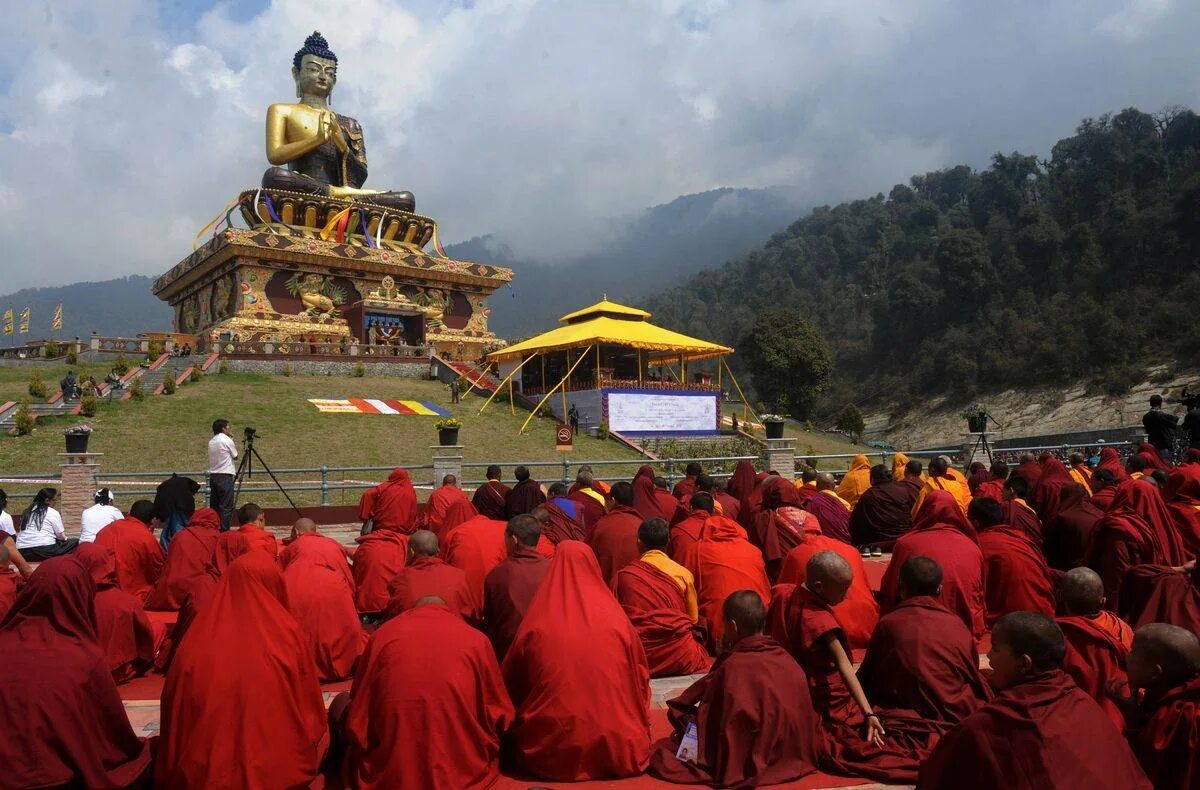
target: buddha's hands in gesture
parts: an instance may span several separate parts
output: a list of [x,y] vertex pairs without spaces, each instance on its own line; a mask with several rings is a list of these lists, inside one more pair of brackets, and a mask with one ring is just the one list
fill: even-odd
[[338,149],[343,153],[348,152],[348,145],[341,127],[332,111],[325,111],[321,118],[318,134],[321,139],[322,143],[332,140]]

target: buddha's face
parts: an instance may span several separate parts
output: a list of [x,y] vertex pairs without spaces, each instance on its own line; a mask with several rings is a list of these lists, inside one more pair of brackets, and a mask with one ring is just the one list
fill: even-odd
[[307,54],[302,57],[299,69],[293,68],[293,76],[296,82],[297,92],[300,96],[314,96],[326,98],[330,95],[336,83],[337,77],[337,65],[335,61]]

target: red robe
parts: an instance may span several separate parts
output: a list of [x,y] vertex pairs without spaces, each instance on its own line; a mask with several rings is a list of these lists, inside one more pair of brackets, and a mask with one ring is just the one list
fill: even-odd
[[219,541],[231,541],[235,532],[241,534],[247,541],[252,550],[259,550],[264,552],[273,559],[277,558],[280,553],[279,542],[273,533],[269,532],[255,523],[241,524],[236,530],[231,530],[221,533]]
[[441,555],[446,562],[464,571],[470,584],[474,600],[483,600],[484,581],[490,571],[498,565],[507,555],[505,540],[505,522],[491,519],[480,515],[457,526],[449,533],[441,548]]
[[349,788],[490,788],[499,778],[500,739],[514,714],[496,659],[485,637],[444,606],[426,604],[383,623],[369,644],[356,677],[344,727],[346,746],[343,776]]
[[1102,469],[1106,469],[1114,475],[1116,483],[1121,483],[1129,478],[1124,465],[1121,461],[1115,448],[1110,447],[1106,447],[1101,449],[1098,463],[1093,472]]
[[0,626],[0,650],[6,682],[0,697],[0,730],[7,735],[0,740],[0,783],[7,787],[126,787],[135,785],[148,769],[151,759],[149,744],[134,734],[96,634],[93,611],[94,583],[85,565],[74,557],[59,557],[42,562],[20,593],[16,604]]
[[308,642],[321,682],[332,682],[350,677],[367,640],[354,604],[354,580],[341,545],[331,538],[315,533],[303,533],[286,547],[280,558],[287,594],[288,607]]
[[1058,513],[1055,522],[1044,524],[1045,530],[1043,548],[1048,564],[1053,568],[1065,571],[1084,564],[1086,552],[1096,526],[1103,514],[1090,500],[1083,486],[1075,484],[1063,488],[1060,496]]
[[820,530],[819,519],[801,508],[799,494],[793,483],[777,477],[770,479],[763,490],[762,508],[755,517],[747,536],[762,550],[769,578],[777,577],[783,558],[802,541],[806,528]]
[[414,607],[417,601],[426,596],[436,596],[441,598],[449,609],[473,625],[479,619],[479,603],[463,570],[447,563],[440,557],[413,557],[408,565],[399,571],[389,585],[389,599],[386,609],[386,617],[392,618]]
[[1192,679],[1170,690],[1160,699],[1144,704],[1145,723],[1130,735],[1131,744],[1142,768],[1158,790],[1189,790],[1200,786],[1200,754],[1195,746],[1200,742],[1200,676]]
[[1179,535],[1184,553],[1189,558],[1200,556],[1200,464],[1186,464],[1172,472],[1164,489],[1163,494]]
[[724,629],[723,605],[729,594],[742,590],[750,590],[759,594],[765,608],[770,599],[770,589],[761,552],[748,541],[744,530],[734,522],[722,516],[713,516],[706,520],[701,537],[695,548],[695,567],[689,567],[695,578],[700,614],[709,625],[710,648],[721,646]]
[[1102,514],[1108,511],[1112,506],[1117,490],[1117,485],[1111,485],[1092,494],[1091,502]]
[[1005,500],[1004,479],[993,479],[988,481],[980,483],[973,493],[974,498],[991,498],[1002,503]]
[[1128,621],[1136,627],[1155,622],[1169,623],[1200,635],[1200,562],[1197,569],[1190,574],[1183,574],[1168,567],[1147,565],[1133,567],[1127,576],[1122,604],[1129,614]]
[[1010,472],[1010,476],[1014,476],[1024,479],[1028,484],[1030,491],[1035,490],[1040,480],[1043,473],[1043,469],[1042,464],[1034,460],[1021,463],[1015,469]]
[[1015,499],[1001,501],[1007,523],[1011,526],[1026,534],[1039,548],[1043,542],[1043,535],[1042,522],[1035,511],[1030,508],[1025,502]]
[[1124,664],[1130,648],[1110,630],[1094,618],[1081,616],[1058,617],[1057,621],[1066,639],[1067,651],[1062,669],[1075,681],[1077,686],[1091,696],[1110,718],[1119,731],[1124,731],[1125,721],[1121,709],[1106,693],[1109,683],[1126,684],[1127,676]]
[[2,622],[7,613],[15,603],[18,596],[18,592],[22,584],[22,580],[19,573],[6,566],[0,569],[0,622]]
[[193,513],[186,527],[175,535],[170,542],[163,570],[152,592],[146,597],[146,608],[156,610],[178,610],[197,581],[205,575],[205,570],[220,536],[220,517],[213,508],[201,508]]
[[735,469],[726,486],[727,494],[738,500],[739,504],[744,507],[753,492],[757,488],[758,484],[752,461],[742,460],[736,464]]
[[695,492],[696,475],[688,475],[676,483],[671,492],[672,496],[686,506],[690,498]]
[[536,592],[549,569],[549,561],[534,548],[521,547],[510,554],[487,574],[484,586],[483,601],[483,613],[484,627],[498,659],[502,662],[513,641]]
[[[821,756],[820,723],[813,711],[805,675],[785,649],[770,636],[756,635],[741,639],[715,663],[710,672],[668,703],[668,714],[676,730],[675,736],[657,743],[651,757],[650,772],[671,782],[730,787],[750,787],[791,782],[813,773]],[[698,748],[695,762],[682,762],[676,757],[680,736],[693,716],[697,724]]]
[[423,528],[431,531],[440,537],[443,531],[443,524],[445,517],[451,506],[460,501],[468,501],[466,494],[455,485],[448,485],[444,484],[430,495],[421,519]]
[[1183,564],[1184,556],[1176,527],[1156,485],[1150,481],[1136,480],[1119,486],[1111,507],[1097,525],[1088,554],[1088,565],[1103,578],[1108,608],[1116,608],[1120,600],[1121,586],[1127,572],[1135,565],[1148,564],[1177,566]]
[[577,540],[560,543],[548,572],[530,606],[502,666],[505,681],[516,708],[516,717],[504,747],[517,767],[539,778],[558,781],[616,778],[640,774],[646,766],[649,747],[649,675],[645,656],[636,632],[602,578],[591,550]]
[[850,529],[850,511],[843,502],[836,497],[832,492],[824,491],[819,491],[804,503],[803,508],[817,517],[824,535],[847,543],[851,542]]
[[1078,484],[1060,460],[1053,456],[1048,456],[1041,464],[1043,471],[1035,488],[1031,491],[1030,502],[1043,524],[1053,523],[1057,517],[1061,493],[1066,486]]
[[861,555],[850,545],[810,530],[805,533],[803,541],[787,555],[782,564],[778,580],[779,584],[803,585],[807,578],[807,562],[816,554],[825,550],[833,550],[849,563],[853,573],[853,580],[845,600],[832,607],[847,640],[853,649],[865,648],[879,619],[879,609]]
[[[598,522],[606,514],[605,504],[583,490],[573,488],[567,498],[576,503],[582,511],[584,525],[589,537]],[[601,493],[593,489],[587,489],[596,493]],[[600,499],[604,499],[603,493]]]
[[165,561],[161,547],[146,524],[132,517],[127,517],[108,524],[96,537],[95,544],[112,551],[116,559],[120,585],[123,590],[142,601],[146,600],[162,573]]
[[1003,615],[1016,611],[1032,611],[1053,618],[1055,610],[1054,587],[1048,567],[1042,554],[1025,532],[1009,526],[994,526],[978,532],[979,545],[984,561],[986,623],[989,628]]
[[699,541],[704,522],[713,515],[705,511],[697,509],[686,517],[670,527],[667,554],[676,562],[690,569],[694,567],[694,557],[696,545]]
[[696,627],[688,615],[684,592],[677,581],[649,563],[639,560],[622,567],[612,583],[614,594],[635,628],[644,650],[651,678],[685,675],[706,671],[712,661],[704,647],[704,630]]
[[534,509],[546,501],[545,495],[542,491],[539,483],[531,478],[517,482],[506,495],[505,514],[506,520],[518,515],[530,513]]
[[95,610],[97,639],[102,649],[116,683],[123,683],[147,671],[153,664],[156,652],[165,635],[165,628],[160,626],[156,629],[151,623],[141,602],[118,587],[115,557],[107,550],[89,543],[83,543],[75,553],[75,557],[88,568],[96,585]]
[[1053,669],[1028,677],[1024,682],[1000,692],[995,700],[961,722],[959,726],[945,735],[921,767],[917,788],[939,789],[967,785],[976,790],[1012,790],[1042,788],[1121,788],[1131,790],[1152,789],[1124,739],[1092,699],[1061,670]]
[[418,516],[418,509],[415,490],[407,470],[395,468],[386,481],[364,493],[360,506],[360,520],[373,519],[373,530],[390,530],[408,534],[415,530]]
[[[581,524],[582,510],[570,500],[562,499],[544,501],[540,506],[549,516],[548,521],[543,526],[543,536],[555,545],[564,540],[576,540],[583,541],[587,539],[587,532],[583,523]],[[566,510],[563,505],[571,506],[571,511]],[[577,519],[576,513],[580,514]]]
[[606,583],[611,583],[617,571],[638,560],[640,556],[637,547],[637,532],[644,519],[634,508],[623,505],[615,505],[609,513],[602,517],[596,525],[588,542],[595,554]]
[[510,489],[500,481],[490,480],[477,488],[472,497],[472,503],[478,513],[491,519],[503,521],[507,520],[506,507],[506,500]]
[[892,558],[882,578],[879,598],[883,612],[889,612],[898,602],[899,569],[912,556],[926,556],[937,562],[943,571],[943,588],[939,600],[951,611],[958,615],[977,639],[985,630],[984,560],[975,531],[950,493],[942,491],[932,491],[914,517],[913,529],[899,539],[893,549]]
[[678,501],[667,491],[657,488],[654,484],[652,467],[643,465],[633,479],[634,497],[633,508],[645,519],[661,516],[669,524],[674,523],[685,511]]
[[390,530],[374,531],[356,538],[357,547],[353,559],[353,575],[356,588],[355,601],[356,609],[361,613],[381,612],[386,606],[389,598],[388,585],[407,562],[407,536]]
[[309,643],[285,604],[287,597],[284,580],[276,564],[262,552],[252,550],[232,563],[178,650],[166,678],[161,700],[161,727],[155,766],[157,787],[219,787],[264,788],[303,787],[315,780],[327,745],[326,713]]
[[739,521],[740,509],[740,502],[735,498],[729,494],[723,491],[713,493],[714,501],[721,506],[721,514],[735,521]]

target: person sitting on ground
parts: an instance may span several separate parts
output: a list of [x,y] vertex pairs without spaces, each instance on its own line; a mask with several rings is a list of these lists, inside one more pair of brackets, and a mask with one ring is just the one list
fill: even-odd
[[1102,609],[1105,603],[1102,579],[1089,568],[1076,568],[1064,574],[1057,587],[1059,616],[1055,620],[1063,632],[1067,648],[1063,669],[1076,683],[1096,701],[1119,729],[1125,728],[1121,707],[1112,700],[1107,691],[1113,684],[1124,685],[1126,681],[1125,660],[1132,644],[1133,630],[1115,615]]
[[631,482],[634,492],[633,508],[640,514],[642,519],[657,517],[664,518],[670,525],[685,515],[683,506],[666,490],[666,480],[655,476],[651,465],[643,464],[637,471]]
[[806,499],[802,499],[803,508],[818,518],[822,533],[827,536],[847,543],[851,543],[850,530],[850,505],[836,493],[834,477],[827,473],[818,473],[815,479],[816,494]]
[[1137,480],[1149,475],[1153,465],[1142,454],[1138,453],[1130,456],[1126,462],[1125,469],[1127,474],[1131,480]]
[[565,540],[586,540],[589,528],[583,521],[583,510],[578,504],[566,497],[568,487],[560,481],[549,486],[547,499],[531,511],[543,523],[543,534],[553,545]]
[[[170,611],[179,610],[197,582],[206,575],[206,569],[221,536],[219,514],[213,508],[201,508],[193,513],[185,528],[178,532],[172,541],[166,555],[163,570],[153,589],[146,597],[146,607],[151,610]],[[140,511],[144,516],[153,509],[145,507],[146,499],[131,506],[130,517],[135,519]]]
[[1155,623],[1140,627],[1135,634],[1132,649],[1126,661],[1130,686],[1135,694],[1140,693],[1142,701],[1131,714],[1129,738],[1140,765],[1157,790],[1183,790],[1197,787],[1200,782],[1200,766],[1195,747],[1200,734],[1200,641],[1193,632],[1169,624]]
[[418,509],[415,491],[408,470],[396,467],[385,482],[365,491],[360,499],[359,510],[359,518],[363,523],[363,534],[378,530],[389,530],[408,535],[415,530],[418,516]]
[[1008,465],[997,459],[992,464],[989,470],[992,479],[980,484],[973,493],[976,498],[988,497],[1000,501],[1004,501],[1004,491],[1005,483],[1008,477]]
[[[722,787],[749,787],[793,782],[816,771],[821,755],[820,723],[813,708],[805,674],[783,647],[764,632],[766,614],[757,592],[745,590],[732,593],[722,605],[726,648],[710,672],[668,703],[668,715],[675,730],[673,736],[657,743],[652,751],[649,772],[668,781]],[[684,745],[685,738],[695,745]]]
[[354,604],[354,581],[344,550],[338,542],[319,533],[317,526],[310,518],[299,518],[292,528],[292,540],[279,557],[287,595],[288,608],[307,640],[321,682],[336,682],[350,677],[367,641]]
[[928,469],[929,475],[924,481],[923,486],[914,503],[912,512],[914,517],[930,494],[937,491],[942,491],[950,493],[965,515],[968,506],[972,497],[970,489],[965,480],[960,482],[961,475],[951,467],[946,456],[939,456],[929,461]]
[[[343,692],[330,706],[330,719],[336,722],[344,709],[344,722],[334,725],[345,744],[341,775],[347,787],[478,788],[491,786],[498,780],[501,737],[515,716],[497,661],[486,638],[435,595],[418,598],[412,608],[384,623],[370,640],[351,694]],[[430,733],[439,737],[413,738],[412,733]]]
[[1016,477],[1024,480],[1029,491],[1032,491],[1040,479],[1043,470],[1041,465],[1032,453],[1024,452],[1018,458],[1018,462],[1017,466],[1010,475],[1010,477]]
[[896,540],[911,528],[913,504],[920,489],[919,469],[914,482],[907,478],[902,481],[894,480],[891,472],[883,463],[870,468],[870,487],[860,495],[850,515],[849,526],[852,544],[861,547],[874,547],[889,550]]
[[151,531],[157,522],[154,516],[153,503],[148,500],[138,500],[131,505],[129,515],[108,525],[97,536],[93,544],[113,552],[117,561],[119,585],[124,591],[145,602],[162,575],[166,563],[161,547]]
[[80,543],[89,543],[95,540],[96,535],[107,525],[124,517],[123,513],[117,508],[113,506],[113,498],[111,492],[108,488],[102,488],[94,492],[93,499],[94,504],[83,511],[81,517]]
[[47,487],[39,489],[22,517],[20,532],[16,533],[15,545],[26,561],[36,562],[71,553],[78,544],[78,539],[67,539],[60,512],[54,507],[59,499],[57,489]]
[[[244,503],[236,512],[239,525],[237,530],[250,544],[252,549],[261,550],[274,559],[279,555],[279,545],[275,535],[265,529],[266,523],[265,511],[255,503]],[[218,540],[229,540],[230,532],[223,532]]]
[[1093,469],[1092,480],[1092,492],[1091,503],[1102,513],[1106,512],[1111,506],[1117,491],[1117,478],[1109,469]]
[[[689,556],[673,559],[692,572],[697,590],[699,611],[710,629],[709,646],[714,652],[722,643],[724,619],[721,613],[725,599],[734,591],[750,589],[758,593],[766,606],[770,599],[770,587],[762,554],[748,539],[746,532],[740,525],[724,516],[711,515],[703,523],[698,541]],[[695,494],[693,499],[707,495]]]
[[1024,531],[1011,526],[1006,520],[1003,508],[998,501],[988,498],[976,498],[969,505],[968,516],[976,530],[984,562],[985,602],[986,610],[985,621],[989,627],[1003,615],[1013,611],[1035,611],[1052,618],[1055,608],[1054,588],[1050,570],[1040,550]]
[[989,660],[992,670],[990,681],[998,696],[946,734],[921,766],[916,788],[943,788],[960,786],[968,776],[971,788],[1004,790],[1016,786],[1034,788],[1113,788],[1150,790],[1151,786],[1123,738],[1096,703],[1060,669],[1067,649],[1063,634],[1054,621],[1038,613],[1016,612],[1003,616],[994,626]]
[[603,490],[593,476],[590,466],[585,465],[580,468],[575,482],[568,493],[567,498],[576,504],[582,514],[582,520],[589,537],[599,520],[606,512],[608,487],[606,485]]
[[764,481],[761,507],[748,533],[751,539],[762,551],[769,579],[773,580],[778,577],[783,560],[790,552],[805,540],[806,533],[821,533],[818,517],[802,508],[800,494],[792,483],[780,477],[772,477]]
[[1119,607],[1123,582],[1130,569],[1138,565],[1181,566],[1186,561],[1177,529],[1157,486],[1146,480],[1133,480],[1119,485],[1110,507],[1096,526],[1088,551],[1087,564],[1099,573],[1105,584],[1105,596],[1110,607]]
[[[441,543],[440,554],[445,561],[465,572],[475,601],[483,601],[485,580],[490,571],[502,562],[508,554],[505,539],[506,522],[494,520],[481,514],[460,523],[450,531],[445,541]],[[552,555],[554,549],[545,542],[550,552],[540,552],[547,556]]]
[[703,468],[701,464],[697,462],[688,462],[685,468],[685,477],[678,482],[671,491],[672,495],[678,500],[682,502],[687,502],[696,490],[696,480],[703,472]]
[[536,548],[541,537],[541,525],[534,517],[526,515],[513,518],[503,527],[504,543],[508,556],[487,573],[483,588],[483,614],[484,628],[494,649],[497,659],[503,661],[534,596],[549,569],[549,562]]
[[472,502],[478,513],[490,519],[502,521],[506,520],[506,501],[510,488],[500,481],[502,470],[498,465],[489,465],[485,472],[486,482],[477,488],[472,497]]
[[[391,530],[373,531],[355,538],[357,547],[354,553],[352,571],[355,583],[355,606],[360,614],[373,618],[383,612],[389,600],[388,586],[398,572],[405,567],[408,559],[408,535]],[[473,516],[474,508],[467,504]]]
[[618,570],[612,583],[614,594],[636,629],[645,652],[651,677],[679,676],[702,672],[708,668],[710,660],[705,647],[705,628],[696,626],[699,615],[697,595],[692,574],[687,569],[671,560],[665,553],[670,528],[662,518],[646,519],[637,530],[636,541],[639,559]]
[[[326,712],[309,643],[288,608],[285,582],[276,562],[262,551],[252,550],[232,562],[206,604],[197,615],[171,662],[161,697],[161,728],[155,760],[155,782],[157,787],[306,787],[317,778],[328,740]],[[237,723],[237,737],[230,737],[230,723]]]
[[712,494],[705,492],[696,492],[690,499],[688,505],[690,511],[688,515],[671,526],[667,552],[673,560],[687,567],[694,567],[695,562],[694,557],[695,547],[699,540],[705,521],[715,514],[716,506]]
[[515,516],[529,513],[536,507],[546,501],[546,497],[539,483],[531,477],[529,470],[524,466],[519,466],[513,471],[516,483],[506,496],[505,507],[505,518],[511,518]]
[[437,536],[430,530],[417,530],[408,539],[408,564],[398,571],[388,586],[389,600],[385,609],[385,618],[392,618],[414,607],[417,600],[429,596],[436,596],[468,623],[475,624],[479,618],[479,605],[464,571],[445,562],[439,555],[439,544]]
[[697,478],[696,487],[696,493],[709,493],[714,499],[714,512],[728,517],[735,521],[739,518],[740,504],[737,499],[728,494],[723,485],[707,474],[702,474]]
[[529,607],[501,668],[517,714],[503,749],[516,768],[544,780],[575,781],[618,778],[640,774],[645,768],[649,749],[649,672],[638,635],[605,583],[590,548],[578,541],[565,541],[558,546],[548,572]]
[[1097,525],[1103,514],[1089,499],[1086,489],[1082,485],[1075,484],[1064,487],[1060,499],[1056,521],[1044,525],[1044,537],[1042,549],[1050,567],[1064,571],[1084,564],[1087,548]]
[[75,557],[51,558],[38,567],[22,590],[15,605],[0,624],[0,654],[7,682],[0,698],[0,730],[9,735],[0,740],[0,762],[4,767],[0,784],[13,788],[75,787],[124,788],[145,785],[152,756],[149,743],[134,734],[97,636],[93,614],[95,587],[87,568]]
[[435,535],[441,537],[444,518],[450,507],[458,501],[467,501],[467,496],[457,485],[458,481],[456,476],[451,473],[443,477],[441,487],[432,493],[429,498],[424,511],[419,519],[423,528],[432,531]]
[[1074,482],[1084,487],[1088,494],[1091,495],[1091,487],[1092,469],[1088,466],[1086,457],[1082,453],[1074,452],[1069,457],[1069,474]]
[[75,556],[89,571],[96,586],[94,603],[97,640],[108,663],[114,682],[122,684],[142,675],[152,667],[156,654],[166,635],[165,625],[151,623],[141,602],[118,587],[116,559],[110,551],[89,543],[80,545]]
[[1010,525],[1026,534],[1036,546],[1040,547],[1044,541],[1042,523],[1037,513],[1029,503],[1030,489],[1024,477],[1012,476],[1005,482],[1003,499],[999,500],[1004,508],[1005,519]]
[[641,524],[646,520],[634,507],[634,489],[630,483],[621,480],[611,488],[612,508],[594,525],[588,542],[595,554],[606,583],[610,583],[618,571],[638,559],[637,536]]
[[852,459],[850,467],[843,477],[837,488],[838,495],[853,509],[859,499],[873,484],[873,476],[870,462],[866,454],[858,454]]
[[1148,564],[1133,566],[1126,575],[1122,587],[1122,610],[1128,615],[1128,621],[1136,627],[1155,622],[1169,623],[1200,634],[1200,573],[1197,569],[1200,564],[1193,560],[1179,566],[1154,565]]
[[[15,548],[15,542],[9,534],[0,530],[0,623],[15,603],[20,589],[24,582],[32,573],[32,568]],[[4,494],[0,490],[0,498]]]

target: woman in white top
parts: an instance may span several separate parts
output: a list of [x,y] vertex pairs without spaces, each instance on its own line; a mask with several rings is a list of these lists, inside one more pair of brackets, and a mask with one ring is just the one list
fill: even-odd
[[21,528],[16,537],[16,546],[26,561],[39,561],[70,553],[76,548],[79,540],[66,538],[61,515],[53,506],[57,501],[58,493],[55,488],[42,488],[36,494],[30,506],[23,515]]
[[93,542],[100,531],[109,524],[124,517],[123,513],[113,505],[113,498],[109,488],[101,488],[94,493],[94,505],[84,510],[81,516],[81,529],[79,542]]

